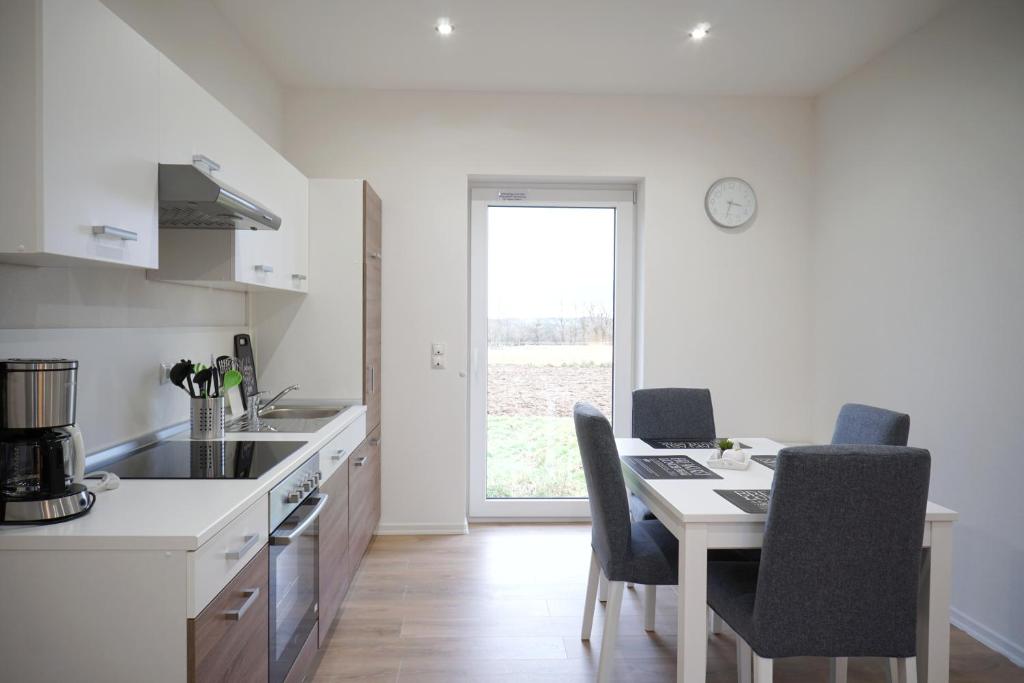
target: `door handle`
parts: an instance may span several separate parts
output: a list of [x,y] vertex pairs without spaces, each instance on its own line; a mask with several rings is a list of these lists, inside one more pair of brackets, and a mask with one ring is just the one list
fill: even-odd
[[264,273],[273,273],[274,269],[272,265],[262,264],[258,264],[253,267],[257,272]]
[[369,372],[369,389],[368,393],[372,394],[375,393],[375,367],[372,365],[368,366]]
[[353,465],[357,467],[361,467],[365,465],[368,459],[368,456],[363,456],[353,461]]
[[260,594],[260,590],[258,587],[242,590],[242,595],[247,598],[239,609],[225,611],[224,615],[228,620],[239,621],[258,599]]
[[321,513],[329,498],[329,494],[319,494],[310,498],[318,499],[311,512],[293,529],[286,534],[271,534],[270,539],[270,545],[288,545],[305,531]]
[[347,450],[343,449],[338,449],[336,453],[331,456],[331,460],[340,461],[344,456]]

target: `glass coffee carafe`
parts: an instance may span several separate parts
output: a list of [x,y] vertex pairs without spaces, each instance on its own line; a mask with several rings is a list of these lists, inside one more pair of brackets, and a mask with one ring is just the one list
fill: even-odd
[[96,497],[83,485],[85,456],[81,434],[75,425],[77,361],[61,359],[41,360],[9,359],[0,361],[0,523],[41,523],[61,521],[85,514],[91,507]]

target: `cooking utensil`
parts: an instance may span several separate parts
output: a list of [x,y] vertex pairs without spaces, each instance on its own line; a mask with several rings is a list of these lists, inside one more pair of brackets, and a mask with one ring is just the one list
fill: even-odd
[[239,386],[243,380],[243,375],[238,371],[233,369],[225,373],[222,382],[221,387],[224,392]]
[[257,377],[250,336],[246,334],[239,334],[234,336],[234,346],[235,354],[243,380],[241,388],[241,396],[244,409],[248,407],[248,397],[258,392]]
[[191,373],[191,369],[188,363],[183,360],[174,365],[169,372],[169,378],[172,383],[187,393],[194,397],[191,391],[185,384]]
[[206,398],[210,397],[210,385],[212,377],[212,369],[207,367],[203,367],[194,375],[194,382],[199,386],[201,398]]

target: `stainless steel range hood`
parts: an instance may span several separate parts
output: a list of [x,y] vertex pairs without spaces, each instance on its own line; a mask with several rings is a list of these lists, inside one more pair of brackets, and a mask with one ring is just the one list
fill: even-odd
[[158,176],[159,194],[159,228],[185,229],[238,230],[279,230],[281,223],[280,217],[256,201],[227,186],[211,174],[221,167],[204,156],[195,156],[192,164],[159,164]]

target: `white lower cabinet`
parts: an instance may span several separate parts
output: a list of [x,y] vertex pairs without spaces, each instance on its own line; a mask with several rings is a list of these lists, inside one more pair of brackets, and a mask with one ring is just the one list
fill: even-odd
[[92,263],[152,268],[158,264],[157,192],[159,52],[98,0],[5,0],[0,5],[0,188],[0,261],[38,265],[85,265]]

